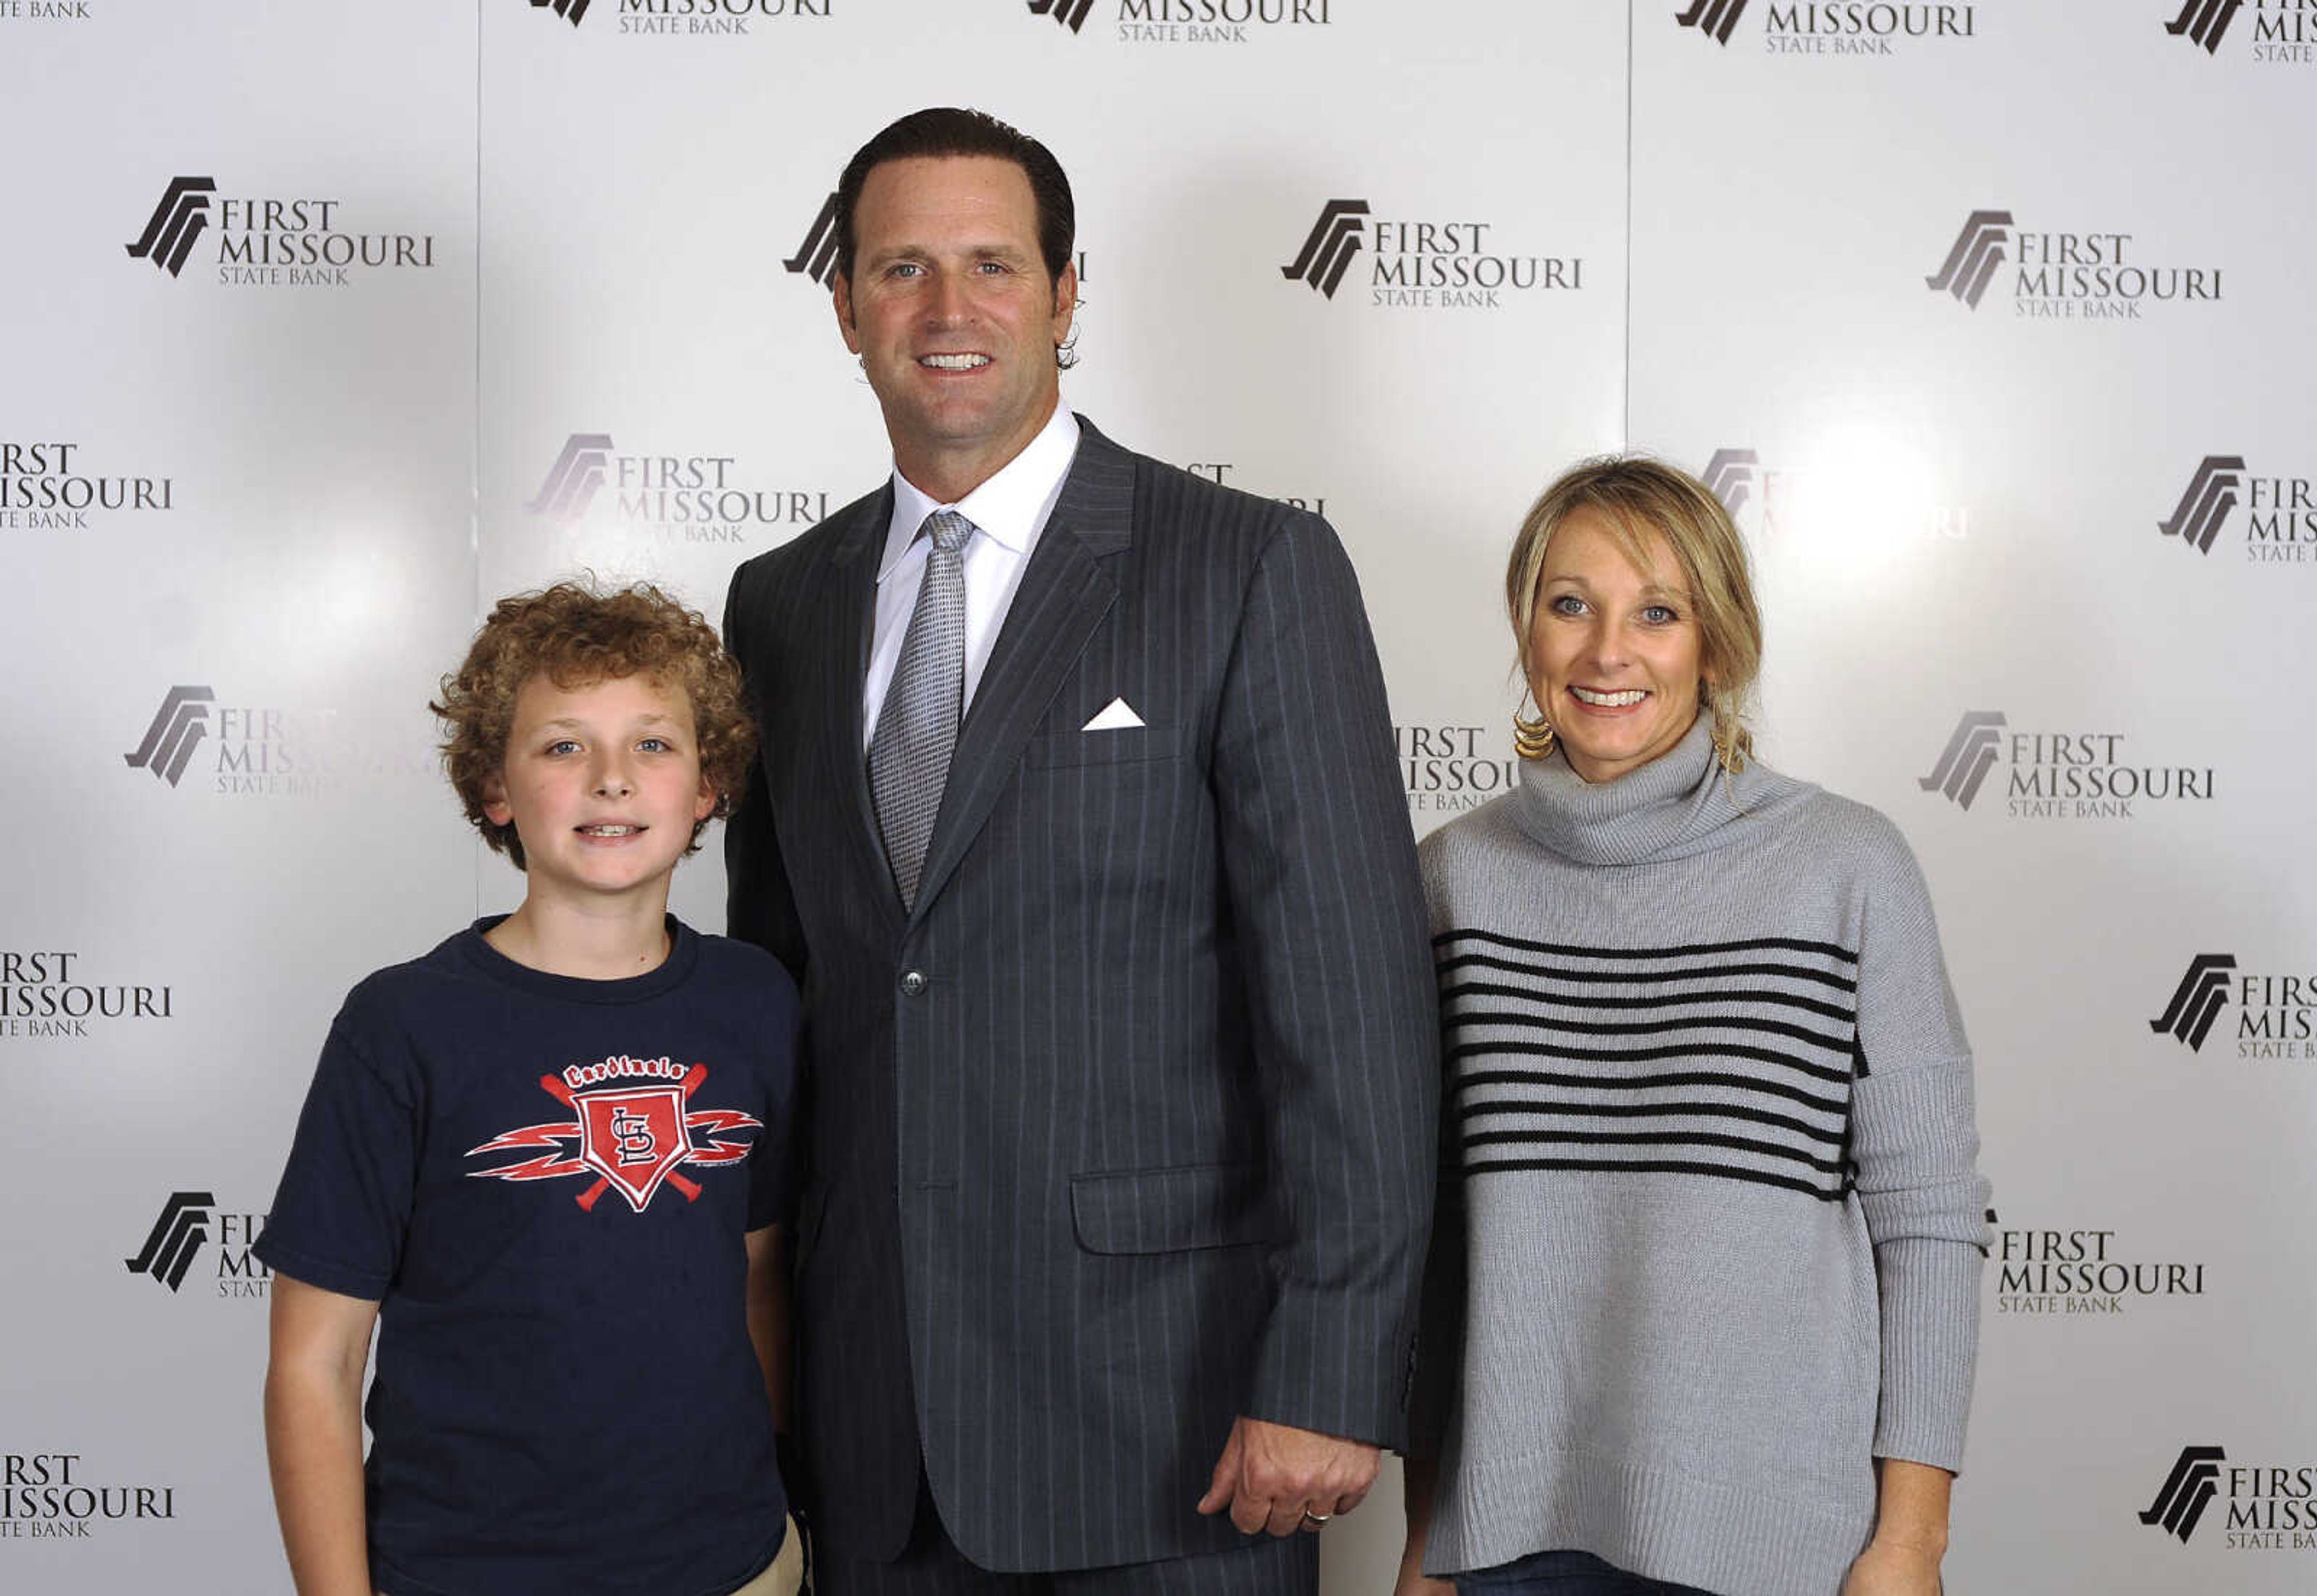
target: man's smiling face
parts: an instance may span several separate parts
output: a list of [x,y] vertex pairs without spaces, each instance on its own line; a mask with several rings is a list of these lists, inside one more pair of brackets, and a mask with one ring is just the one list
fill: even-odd
[[1059,281],[1049,278],[1040,253],[1035,201],[1024,171],[1012,161],[992,157],[907,157],[878,165],[866,175],[855,210],[854,271],[835,282],[834,306],[847,347],[856,353],[882,408],[897,463],[908,481],[943,502],[955,502],[1012,459],[1045,426],[1060,399],[1055,349],[1068,334],[1075,302],[1075,272],[1066,266]]

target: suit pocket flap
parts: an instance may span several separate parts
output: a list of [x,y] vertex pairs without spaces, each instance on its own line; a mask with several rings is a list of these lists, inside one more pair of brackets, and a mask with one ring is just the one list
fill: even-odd
[[1060,767],[1141,763],[1176,758],[1183,749],[1176,729],[1165,725],[1146,725],[1110,730],[1086,731],[1068,730],[1033,736],[1024,747],[1023,762],[1027,767]]
[[1171,1251],[1284,1240],[1287,1229],[1268,1202],[1257,1165],[1237,1164],[1184,1166],[1077,1175],[1070,1179],[1073,1222],[1080,1246],[1096,1253],[1127,1254]]

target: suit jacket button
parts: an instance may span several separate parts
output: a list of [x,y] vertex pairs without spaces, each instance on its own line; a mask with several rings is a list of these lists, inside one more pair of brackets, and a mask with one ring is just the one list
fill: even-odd
[[927,984],[926,977],[920,971],[911,970],[903,974],[899,982],[900,991],[906,996],[913,998],[921,994]]

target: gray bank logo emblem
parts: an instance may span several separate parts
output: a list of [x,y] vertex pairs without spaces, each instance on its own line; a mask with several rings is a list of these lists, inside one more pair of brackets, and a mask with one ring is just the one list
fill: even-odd
[[1032,14],[1050,17],[1076,34],[1080,31],[1092,7],[1093,0],[1027,0],[1027,9]]
[[834,286],[837,238],[836,225],[837,193],[830,191],[795,255],[783,263],[789,273],[804,274],[824,288]]
[[2166,31],[2177,37],[2184,35],[2211,54],[2215,52],[2237,13],[2241,9],[2242,0],[2185,0],[2178,15],[2166,25]]
[[1717,449],[1708,462],[1701,479],[1734,519],[1759,483],[1761,473],[1758,455],[1754,449]]
[[609,434],[573,434],[569,437],[534,498],[525,507],[529,513],[568,523],[584,516],[604,482],[605,467],[614,444]]
[[2207,553],[2227,517],[2239,503],[2236,494],[2248,468],[2243,457],[2208,455],[2200,462],[2171,517],[2158,524],[2160,533],[2178,538],[2201,553]]
[[1303,281],[1331,300],[1354,257],[1361,251],[1367,224],[1361,219],[1371,213],[1365,200],[1328,200],[1295,260],[1280,270],[1289,281]]
[[529,0],[533,8],[551,9],[556,15],[566,18],[575,29],[581,23],[591,4],[591,0]]
[[2226,973],[2238,967],[2234,955],[2224,954],[2200,954],[2195,956],[2162,1014],[2148,1022],[2152,1033],[2174,1036],[2192,1052],[2200,1052],[2226,1001],[2231,980]]
[[171,687],[148,728],[138,749],[122,756],[131,768],[145,768],[174,788],[181,779],[196,749],[207,735],[209,705],[216,700],[213,691],[206,686],[178,686]]
[[1981,210],[1970,213],[1938,273],[1925,279],[1930,290],[1946,292],[1975,310],[1994,272],[2007,257],[2006,249],[2014,223],[2013,214],[2007,211]]
[[1675,21],[1683,28],[1695,28],[1725,47],[1736,24],[1747,7],[1748,0],[1693,0],[1686,11],[1677,14]]
[[213,178],[203,176],[179,176],[173,179],[148,220],[140,238],[124,247],[131,258],[150,259],[157,267],[176,278],[200,236],[209,226],[210,198],[218,187]]
[[2218,1465],[2226,1459],[2223,1448],[2217,1446],[2191,1446],[2184,1448],[2151,1507],[2137,1515],[2143,1525],[2158,1526],[2185,1544],[2189,1540],[2205,1511],[2217,1493]]
[[1969,712],[1964,714],[1930,775],[1918,778],[1920,790],[1938,792],[1968,811],[1988,772],[1997,758],[1999,741],[1997,730],[2008,723],[2001,712]]
[[217,1203],[210,1192],[178,1192],[171,1194],[138,1255],[124,1261],[129,1272],[148,1276],[176,1293],[202,1244],[209,1237],[208,1224]]

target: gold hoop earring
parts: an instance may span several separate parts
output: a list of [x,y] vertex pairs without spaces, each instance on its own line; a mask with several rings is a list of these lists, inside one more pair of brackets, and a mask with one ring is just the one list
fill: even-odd
[[[1515,748],[1517,756],[1524,760],[1541,760],[1550,756],[1555,745],[1554,728],[1543,718],[1541,710],[1534,718],[1522,715],[1517,709],[1513,718]],[[1533,702],[1530,695],[1525,690],[1523,704]]]

